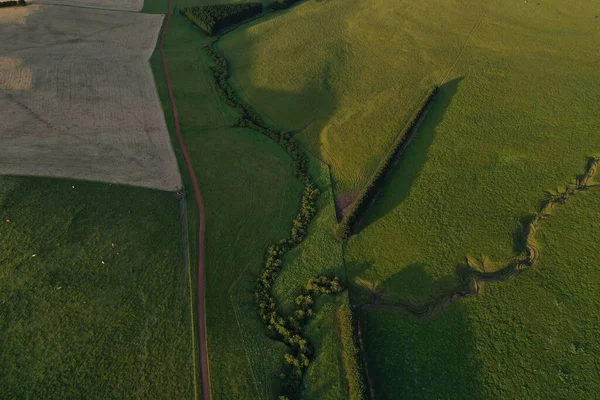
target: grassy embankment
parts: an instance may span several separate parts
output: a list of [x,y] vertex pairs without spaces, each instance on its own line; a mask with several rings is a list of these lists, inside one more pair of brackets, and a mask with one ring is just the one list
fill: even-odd
[[0,177],[0,367],[0,398],[36,398],[53,399],[76,398],[194,398],[194,361],[189,275],[183,257],[182,232],[178,201],[172,193],[106,184],[43,178]]
[[348,2],[307,2],[282,15],[251,24],[223,38],[218,46],[230,63],[240,93],[271,121],[284,128],[298,132],[297,136],[310,151],[331,166],[336,194],[341,205],[347,205],[365,185],[394,140],[429,89],[439,80],[454,60],[474,24],[488,4],[482,1],[468,3],[460,1],[427,3],[411,2],[398,6],[396,2],[388,0],[367,1],[352,0]]
[[[291,160],[277,144],[257,133],[246,129],[230,128],[237,117],[235,111],[225,105],[212,86],[208,68],[210,61],[201,48],[209,39],[181,16],[174,13],[165,46],[167,60],[179,109],[183,135],[194,164],[204,198],[207,212],[206,265],[208,347],[213,398],[272,398],[279,390],[279,376],[283,363],[284,345],[268,338],[259,319],[253,296],[255,282],[263,263],[268,244],[286,236],[291,227],[291,222],[300,204],[301,184],[293,177]],[[319,212],[310,228],[308,238],[289,254],[276,288],[276,294],[286,307],[311,276],[318,272],[340,272],[342,252],[330,233],[335,223],[335,217],[327,169],[313,159],[310,168],[321,190]],[[342,367],[332,361],[339,357],[340,345],[331,338],[336,335],[333,319],[321,317],[334,314],[338,300],[324,299],[318,303],[318,315],[308,328],[309,336],[320,356],[310,369],[305,380],[304,396],[310,398],[337,398],[344,389]],[[157,51],[151,61],[168,122],[172,119]],[[164,12],[160,2],[147,2],[146,11]],[[177,6],[191,6],[202,2],[182,1]]]

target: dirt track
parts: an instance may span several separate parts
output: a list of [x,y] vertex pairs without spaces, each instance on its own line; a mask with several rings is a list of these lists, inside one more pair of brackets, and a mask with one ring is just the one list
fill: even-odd
[[202,382],[203,400],[211,400],[210,379],[207,346],[205,306],[205,223],[206,219],[203,199],[192,163],[180,129],[179,115],[164,50],[164,43],[171,17],[172,4],[171,0],[167,0],[169,13],[167,14],[165,23],[161,34],[160,45],[160,50],[162,63],[169,96],[172,108],[176,135],[189,173],[193,188],[200,219],[198,239],[198,279],[197,283],[198,297],[197,309],[199,328],[198,334]]
[[[0,174],[61,177],[128,184],[173,191],[181,187],[181,180],[148,60],[153,52],[163,16],[118,11],[34,4],[29,6],[4,9],[0,13],[0,105],[4,118],[0,119]],[[110,1],[86,0],[84,4],[110,4]],[[124,7],[137,6],[138,1],[128,1]]]

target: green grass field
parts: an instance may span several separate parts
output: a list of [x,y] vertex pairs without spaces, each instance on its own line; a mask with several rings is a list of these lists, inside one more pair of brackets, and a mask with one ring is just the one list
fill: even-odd
[[[584,1],[567,4],[556,1],[520,3],[511,7],[504,1],[492,4],[442,88],[441,95],[381,193],[380,199],[367,216],[362,231],[347,244],[346,261],[352,279],[390,296],[408,296],[421,301],[446,286],[456,284],[455,268],[467,256],[486,259],[488,268],[507,261],[521,248],[518,240],[522,219],[536,211],[545,191],[563,188],[582,172],[588,156],[600,153],[600,134],[597,130],[597,107],[594,100],[600,93],[598,69],[594,65],[594,7]],[[576,287],[581,267],[599,264],[598,247],[577,245],[578,232],[570,230],[567,216],[562,224],[548,220],[541,232],[567,235],[561,247],[543,245],[541,266],[508,284],[488,285],[482,297],[457,307],[433,322],[421,324],[396,314],[378,312],[366,317],[370,357],[388,360],[375,366],[376,388],[383,398],[463,397],[487,398],[527,397],[556,398],[589,398],[598,388],[584,382],[591,361],[560,361],[569,340],[580,343],[597,322],[583,323],[580,318],[553,315],[555,304],[546,304],[535,286],[554,278],[554,287],[569,287],[559,297],[576,291],[580,303],[588,304],[580,312],[590,316],[598,313],[596,293]],[[559,248],[562,254],[584,254],[573,264],[547,248]],[[597,213],[583,214],[576,222],[583,230]],[[584,196],[592,208],[598,193],[591,191]],[[577,215],[570,202],[558,213]],[[565,270],[553,276],[546,272],[553,264]],[[589,359],[599,359],[591,343]],[[546,335],[544,341],[536,342],[537,333]],[[555,340],[557,348],[542,348]],[[558,330],[565,323],[565,333]],[[447,394],[449,386],[457,389]]]
[[[562,2],[461,1],[408,3],[355,1],[347,2],[306,2],[292,10],[256,21],[221,39],[219,48],[230,62],[237,90],[273,123],[294,131],[310,151],[331,165],[340,202],[360,189],[421,95],[435,82],[441,82],[441,94],[365,220],[362,231],[346,245],[345,260],[352,281],[375,288],[382,294],[424,300],[441,289],[457,283],[455,268],[467,256],[486,259],[489,270],[513,257],[521,249],[519,238],[523,218],[536,211],[546,191],[564,187],[583,171],[587,156],[600,154],[600,133],[597,129],[597,99],[600,94],[597,46],[598,8],[586,1]],[[376,392],[384,398],[468,398],[504,398],[539,390],[564,397],[589,397],[595,387],[582,385],[587,372],[591,363],[552,365],[559,351],[540,352],[533,344],[534,332],[541,332],[544,322],[561,325],[548,310],[529,326],[523,310],[508,307],[536,298],[516,282],[487,286],[482,297],[457,306],[430,323],[422,325],[399,314],[376,312],[364,316],[371,364],[375,364]],[[535,357],[541,374],[529,373],[526,380],[519,377],[529,357]],[[597,314],[595,295],[581,289],[577,295],[590,305],[583,310]],[[512,360],[511,352],[493,346],[511,343],[512,353],[518,351],[521,328],[526,339],[519,359]],[[600,255],[597,248],[585,248],[586,263],[598,263]],[[585,335],[587,325],[571,319],[572,336]],[[539,268],[522,277],[538,283],[548,278]],[[556,285],[573,283],[574,277],[556,277]],[[557,331],[550,331],[549,337],[567,343]],[[590,350],[590,359],[598,361],[596,350]],[[565,253],[581,246],[564,246]],[[554,261],[567,269],[567,260]],[[489,356],[478,350],[488,346]],[[566,208],[561,213],[577,212]]]
[[[380,200],[367,216],[363,230],[348,243],[346,260],[354,276],[377,283],[393,293],[427,295],[453,276],[455,266],[467,256],[488,257],[490,261],[503,262],[512,256],[516,248],[515,234],[520,228],[522,218],[536,211],[545,191],[563,187],[584,170],[587,156],[600,153],[600,134],[597,130],[597,107],[592,99],[600,94],[600,87],[592,85],[600,76],[592,61],[594,43],[576,39],[588,33],[595,18],[587,18],[590,11],[576,4],[566,7],[550,2],[543,6],[521,4],[509,13],[501,4],[492,7],[473,36],[473,45],[467,47],[429,115],[383,189]],[[560,11],[577,29],[570,35],[558,35],[551,30],[541,31]],[[556,29],[566,23],[559,18]],[[532,37],[537,30],[543,33]]]
[[0,177],[0,398],[89,399],[125,398],[194,398],[194,364],[192,320],[190,312],[190,287],[188,266],[184,264],[179,202],[172,193],[96,183],[39,178]]
[[598,265],[600,246],[595,238],[600,227],[600,189],[596,188],[580,194],[561,207],[551,219],[545,221],[539,236],[542,251],[540,265],[507,282],[487,284],[481,297],[462,302],[432,321],[423,322],[396,312],[382,311],[362,313],[370,364],[378,398],[393,399],[400,395],[405,399],[437,398],[458,399],[470,398],[485,399],[528,398],[564,399],[568,398],[591,399],[600,391],[600,382],[596,379],[600,354],[600,272]]
[[298,136],[308,149],[331,166],[336,183],[336,196],[345,205],[360,191],[399,132],[426,92],[446,74],[466,40],[471,29],[486,8],[488,1],[405,2],[352,0],[346,1],[306,2],[288,12],[255,22],[223,38],[219,46],[231,63],[233,75],[242,94],[264,115],[282,127],[298,132]]
[[[260,321],[253,296],[254,284],[263,264],[266,248],[273,242],[287,236],[300,203],[302,186],[292,175],[291,159],[277,144],[257,133],[244,129],[230,128],[237,116],[233,110],[227,107],[211,85],[208,68],[210,61],[201,48],[209,39],[180,15],[173,15],[165,45],[167,61],[172,78],[184,137],[193,162],[206,205],[206,268],[208,345],[212,392],[214,399],[272,399],[279,389],[285,346],[267,337],[265,328]],[[288,256],[276,294],[284,304],[289,304],[313,274],[321,272],[342,272],[341,248],[331,235],[335,217],[327,169],[313,159],[312,167],[323,193],[320,199],[320,212],[311,226],[308,239]],[[314,362],[306,378],[307,385],[302,394],[308,398],[336,398],[343,385],[344,379],[340,366],[331,368],[340,351],[339,343],[332,339],[336,328],[333,321],[322,315],[335,315],[336,299],[319,301],[318,316],[307,329],[320,357]],[[168,122],[172,119],[158,51],[151,61]],[[147,12],[164,12],[161,1],[146,2]],[[188,6],[204,2],[184,1],[177,6]]]
[[[408,297],[418,303],[459,282],[456,270],[466,257],[483,260],[488,273],[523,251],[522,223],[537,210],[546,193],[562,190],[584,171],[587,156],[600,156],[598,34],[600,9],[590,1],[435,0],[427,2],[310,0],[251,22],[221,37],[215,47],[230,62],[231,86],[272,125],[291,131],[311,154],[310,172],[322,193],[307,238],[288,254],[273,291],[283,314],[292,312],[294,298],[314,275],[337,275],[352,285],[349,294],[318,297],[316,314],[304,331],[315,348],[315,358],[305,374],[299,399],[342,399],[350,397],[348,364],[342,350],[338,311],[349,300],[359,307],[369,371],[376,399],[500,399],[523,398],[592,399],[600,392],[600,244],[600,187],[588,188],[555,209],[536,234],[541,256],[534,266],[506,282],[485,283],[479,296],[464,299],[428,321],[366,305],[378,296],[386,302]],[[0,398],[200,398],[196,335],[196,252],[198,216],[193,193],[186,192],[191,264],[184,265],[180,206],[174,194],[121,186],[36,178],[0,177]],[[211,386],[213,399],[273,399],[280,391],[285,345],[268,337],[252,295],[269,245],[289,235],[304,189],[293,173],[292,160],[277,143],[247,128],[233,128],[238,116],[211,85],[211,60],[202,48],[211,40],[175,11],[166,39],[165,50],[185,139],[206,205],[206,309]],[[336,225],[335,204],[346,206],[362,188],[425,93],[438,82],[440,94],[353,237],[342,246],[332,235]],[[170,132],[174,136],[173,119],[158,50],[150,60]],[[166,13],[167,0],[146,0],[143,12]],[[176,7],[238,1],[179,0]],[[183,180],[189,192],[191,179],[184,169]]]

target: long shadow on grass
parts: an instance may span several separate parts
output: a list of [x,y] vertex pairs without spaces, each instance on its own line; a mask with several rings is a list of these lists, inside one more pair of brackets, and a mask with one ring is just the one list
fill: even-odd
[[483,398],[477,395],[479,378],[482,374],[480,363],[475,356],[475,340],[468,327],[465,307],[456,307],[436,320],[420,323],[408,316],[400,316],[396,313],[387,311],[369,312],[362,311],[366,354],[376,399],[470,399]]
[[[387,310],[373,310],[367,307],[362,309],[361,314],[369,372],[373,380],[374,390],[377,399],[466,399],[478,398],[478,382],[482,372],[480,363],[475,356],[475,340],[469,328],[464,304],[457,304],[446,312],[431,320],[421,321],[409,315]],[[414,282],[416,287],[436,285],[426,273],[422,264],[415,264],[392,276],[384,283],[384,287],[404,282],[407,294],[418,296],[419,289],[411,289]]]
[[381,186],[372,206],[367,209],[358,230],[359,231],[383,218],[392,211],[407,198],[414,183],[421,173],[428,158],[428,151],[434,139],[438,125],[443,121],[446,112],[463,78],[457,78],[440,86],[438,97],[434,101],[428,113],[403,153],[399,155],[397,163],[391,169],[387,176],[382,178]]

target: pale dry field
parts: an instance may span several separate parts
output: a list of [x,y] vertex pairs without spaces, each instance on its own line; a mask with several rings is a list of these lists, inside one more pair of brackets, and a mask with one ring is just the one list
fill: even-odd
[[83,7],[97,8],[130,11],[134,11],[136,12],[141,11],[145,0],[34,0],[30,2],[30,4],[50,4]]
[[179,189],[181,180],[148,60],[153,52],[162,22],[162,16],[118,11],[48,5],[33,5],[22,8],[9,8],[0,11],[0,107],[3,116],[0,120],[0,174],[51,176],[129,184],[168,190]]

